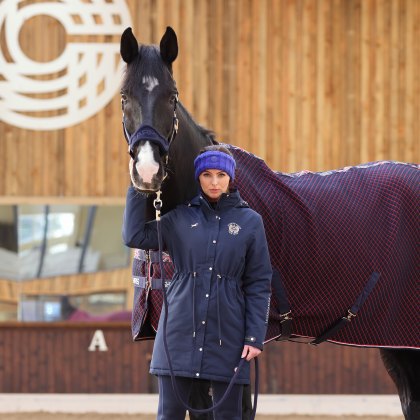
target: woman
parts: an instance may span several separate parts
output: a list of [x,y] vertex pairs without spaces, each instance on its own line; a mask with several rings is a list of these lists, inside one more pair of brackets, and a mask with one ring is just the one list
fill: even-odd
[[[197,379],[211,380],[214,404],[221,399],[242,357],[249,361],[261,353],[266,330],[270,295],[271,268],[265,234],[261,216],[251,209],[232,186],[235,176],[236,163],[230,152],[222,146],[209,146],[194,160],[195,174],[202,193],[189,202],[169,212],[162,217],[161,224],[164,247],[168,250],[175,267],[174,275],[167,292],[168,303],[167,344],[177,384],[184,401],[188,401],[189,392]],[[146,200],[131,187],[128,191],[123,226],[123,238],[127,246],[145,249],[157,249],[158,245],[156,221],[145,223],[145,212]],[[159,388],[159,400],[158,419],[176,420],[185,418],[186,410],[177,400],[172,388],[170,373],[163,343],[162,315],[156,337],[150,371],[158,376]],[[249,363],[245,363],[239,374],[230,395],[214,414],[216,419],[241,420],[242,386],[249,383]]]

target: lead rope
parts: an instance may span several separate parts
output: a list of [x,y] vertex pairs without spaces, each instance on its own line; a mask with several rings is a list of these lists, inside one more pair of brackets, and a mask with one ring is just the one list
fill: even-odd
[[[160,198],[161,192],[160,190],[156,193],[157,197],[153,202],[156,212],[156,219],[159,249],[158,256],[161,275],[164,307],[163,332],[163,337],[164,349],[169,368],[173,390],[179,402],[190,412],[197,414],[207,413],[215,410],[221,406],[228,396],[242,367],[247,359],[242,357],[237,368],[224,394],[218,403],[206,409],[196,409],[191,407],[182,400],[176,383],[176,379],[170,358],[166,334],[168,311],[168,307],[165,283],[164,280],[164,272],[162,252],[163,248],[161,226],[161,215],[162,201]],[[251,416],[251,420],[254,420],[256,415],[259,386],[259,378],[258,359],[254,357],[255,367],[255,384],[253,408]]]

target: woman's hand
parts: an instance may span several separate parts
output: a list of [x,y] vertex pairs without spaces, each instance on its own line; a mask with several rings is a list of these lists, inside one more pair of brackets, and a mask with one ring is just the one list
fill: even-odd
[[244,345],[243,351],[241,357],[242,358],[246,357],[246,360],[249,361],[258,356],[261,352],[261,350],[255,347],[248,345]]

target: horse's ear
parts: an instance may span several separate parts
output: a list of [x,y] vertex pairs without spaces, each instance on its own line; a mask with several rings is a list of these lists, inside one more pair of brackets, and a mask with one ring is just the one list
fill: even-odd
[[128,64],[136,58],[139,53],[139,48],[138,43],[135,37],[132,32],[132,30],[129,26],[123,33],[121,37],[120,49],[120,53],[123,60]]
[[162,38],[160,42],[160,53],[163,60],[166,64],[170,67],[177,57],[178,53],[178,46],[177,37],[175,32],[172,28],[168,26],[165,33]]

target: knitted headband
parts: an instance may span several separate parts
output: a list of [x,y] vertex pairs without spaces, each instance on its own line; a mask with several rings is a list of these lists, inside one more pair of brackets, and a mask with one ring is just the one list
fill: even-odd
[[233,157],[223,152],[217,151],[207,151],[199,155],[198,155],[194,162],[195,172],[195,178],[198,179],[200,174],[204,171],[210,169],[215,169],[226,172],[229,176],[232,182],[234,180],[235,174],[236,163]]

